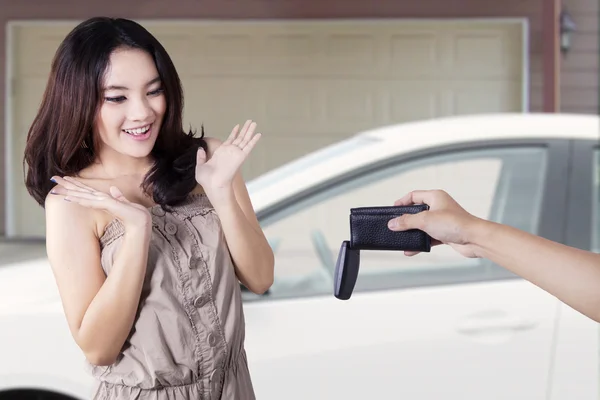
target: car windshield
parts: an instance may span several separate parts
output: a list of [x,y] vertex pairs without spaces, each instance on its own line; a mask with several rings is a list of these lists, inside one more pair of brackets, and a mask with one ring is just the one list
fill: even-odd
[[296,173],[310,167],[327,163],[337,157],[348,155],[348,153],[361,150],[367,146],[380,141],[381,139],[365,136],[357,136],[325,147],[293,161],[260,176],[255,179],[250,181],[247,185],[249,192],[252,193],[269,187],[289,178]]

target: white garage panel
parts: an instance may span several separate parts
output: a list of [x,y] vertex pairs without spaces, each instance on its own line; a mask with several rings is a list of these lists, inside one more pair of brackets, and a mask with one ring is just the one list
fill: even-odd
[[[249,118],[256,120],[264,137],[245,167],[245,178],[251,178],[285,162],[364,129],[405,121],[457,114],[523,110],[524,64],[523,22],[519,21],[415,21],[382,20],[378,21],[211,22],[142,22],[163,44],[171,55],[181,76],[185,92],[185,127],[204,125],[208,135],[224,138],[235,124]],[[43,237],[44,233],[43,211],[29,198],[22,181],[21,164],[26,134],[42,96],[53,55],[61,40],[76,23],[15,23],[11,25],[11,91],[9,101],[9,172],[7,232],[9,236]]]

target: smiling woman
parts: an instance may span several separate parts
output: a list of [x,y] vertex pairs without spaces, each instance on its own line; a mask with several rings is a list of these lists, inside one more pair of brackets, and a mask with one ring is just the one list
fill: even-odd
[[[166,102],[160,77],[155,77],[157,73],[152,59],[148,53],[142,50],[120,49],[111,53],[110,62],[111,67],[106,73],[105,80],[105,87],[102,91],[103,100],[100,108],[97,125],[98,132],[95,147],[101,147],[100,159],[104,160],[108,157],[119,157],[119,168],[123,168],[124,158],[136,163],[151,152],[158,135],[166,109]],[[137,70],[124,67],[128,65],[139,65]],[[125,82],[131,82],[130,87],[125,86]]]
[[244,345],[245,329],[239,282],[255,293],[264,293],[273,282],[273,253],[260,227],[239,170],[260,138],[253,121],[235,126],[225,142],[182,131],[182,89],[176,69],[161,44],[141,25],[125,19],[91,18],[69,33],[57,51],[41,106],[28,134],[25,156],[27,190],[46,211],[46,248],[71,334],[87,358],[91,373],[99,382],[93,399],[186,399],[215,398],[251,400],[254,396]]
[[[162,45],[144,29],[138,32],[136,23],[124,20],[100,20],[81,25],[69,34],[56,53],[45,94],[39,111],[29,131],[24,160],[29,167],[26,187],[38,203],[42,204],[52,185],[50,178],[54,175],[86,175],[82,171],[104,157],[113,157],[123,151],[123,157],[133,156],[137,161],[151,152],[155,161],[144,181],[144,190],[147,195],[152,187],[153,202],[172,205],[183,199],[197,186],[193,175],[196,149],[202,146],[206,151],[206,144],[202,137],[196,138],[191,133],[185,134],[182,129],[182,116],[183,100],[181,84],[174,65]],[[128,136],[121,135],[122,130],[142,127],[151,123],[154,128],[149,141],[139,146],[132,146]],[[119,171],[129,167],[121,164],[125,160],[120,156]],[[168,166],[174,163],[181,168],[174,169]],[[116,145],[117,135],[121,144]],[[159,138],[159,129],[164,132]],[[105,31],[99,27],[104,23]]]

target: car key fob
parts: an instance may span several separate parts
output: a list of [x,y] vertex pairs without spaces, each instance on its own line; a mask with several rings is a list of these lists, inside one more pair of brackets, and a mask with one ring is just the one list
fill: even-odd
[[334,276],[334,296],[341,300],[348,300],[351,296],[357,280],[360,266],[360,250],[385,250],[431,252],[431,237],[423,231],[414,229],[401,232],[391,231],[388,227],[389,220],[404,214],[414,214],[428,210],[430,206],[414,204],[406,206],[381,206],[352,208],[350,214],[350,228],[351,238],[347,241],[343,241],[337,259]]
[[351,296],[358,276],[360,261],[360,251],[350,247],[349,241],[343,241],[339,253],[335,269],[334,280],[334,296],[341,300],[348,300]]

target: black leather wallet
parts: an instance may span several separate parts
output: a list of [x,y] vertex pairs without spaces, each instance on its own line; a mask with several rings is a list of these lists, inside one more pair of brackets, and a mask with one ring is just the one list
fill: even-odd
[[350,241],[343,241],[337,259],[334,277],[334,294],[336,298],[343,300],[349,299],[353,291],[358,275],[360,263],[360,250],[382,250],[431,252],[431,237],[421,230],[393,231],[388,228],[388,221],[404,214],[415,214],[429,209],[428,205],[411,205],[409,206],[393,206],[352,208],[350,214],[350,230],[351,236]]
[[419,230],[399,231],[393,231],[388,228],[388,221],[404,214],[415,214],[429,209],[427,205],[413,205],[411,206],[367,207],[355,208],[351,209],[350,218],[350,229],[351,235],[350,248],[360,250],[390,250],[413,251],[421,251],[426,252],[430,251],[430,237],[424,232]]

